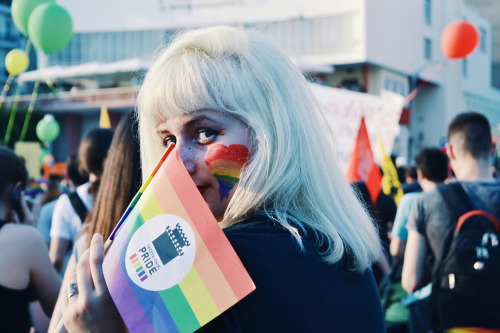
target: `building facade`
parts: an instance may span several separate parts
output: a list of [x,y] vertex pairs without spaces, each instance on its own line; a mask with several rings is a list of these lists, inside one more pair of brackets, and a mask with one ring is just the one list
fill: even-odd
[[491,22],[492,26],[491,36],[492,40],[492,85],[498,89],[500,89],[500,2],[495,0],[467,0],[467,4],[468,3],[475,8],[485,17]]
[[[336,70],[310,73],[316,80],[328,85],[380,95],[385,89],[406,96],[416,88],[418,92],[403,112],[401,133],[397,140],[393,153],[411,160],[417,150],[424,146],[438,146],[445,140],[447,124],[457,113],[467,110],[479,111],[487,116],[494,127],[500,124],[500,92],[492,87],[492,27],[490,22],[464,0],[417,0],[413,1],[385,0],[339,0],[335,1],[313,0],[161,0],[153,2],[138,2],[133,0],[76,2],[71,0],[61,0],[61,4],[73,14],[76,33],[67,49],[49,57],[39,56],[40,66],[73,66],[96,61],[106,63],[133,58],[151,59],[159,47],[166,45],[175,33],[181,28],[221,24],[231,24],[259,30],[267,34],[293,59],[328,67]],[[447,61],[440,50],[440,34],[449,22],[463,18],[478,26],[481,37],[480,45],[467,59]],[[93,89],[110,89],[127,85],[126,81],[101,81],[93,84]],[[138,84],[141,78],[131,77],[132,85]],[[94,108],[94,119],[98,113],[98,108]]]

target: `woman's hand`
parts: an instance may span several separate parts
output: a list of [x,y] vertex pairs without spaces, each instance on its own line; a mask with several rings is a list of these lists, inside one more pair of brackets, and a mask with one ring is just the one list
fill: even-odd
[[11,213],[12,219],[14,223],[21,223],[32,226],[36,228],[37,226],[39,213],[42,205],[43,197],[42,195],[38,195],[33,199],[31,199],[22,192],[20,194],[20,205],[25,219],[21,222],[18,215],[13,209]]
[[77,283],[78,289],[78,294],[65,299],[66,303],[63,309],[63,318],[64,324],[68,332],[118,332],[125,331],[125,327],[121,318],[110,296],[103,274],[102,266],[104,254],[103,245],[103,240],[101,234],[95,234],[92,239],[91,248],[85,251],[77,265],[76,278],[70,282]]

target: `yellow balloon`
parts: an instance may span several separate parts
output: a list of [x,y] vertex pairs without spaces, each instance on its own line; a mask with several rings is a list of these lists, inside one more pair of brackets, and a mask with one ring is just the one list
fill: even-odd
[[29,64],[29,59],[25,51],[18,49],[13,49],[7,53],[5,60],[5,65],[6,69],[10,75],[14,76],[19,74],[23,72],[28,68]]

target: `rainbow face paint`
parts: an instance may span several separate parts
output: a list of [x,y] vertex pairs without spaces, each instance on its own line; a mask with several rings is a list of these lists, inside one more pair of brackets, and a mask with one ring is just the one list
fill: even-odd
[[242,168],[249,158],[249,151],[247,147],[243,145],[235,144],[227,146],[220,144],[218,144],[211,146],[206,156],[206,162],[211,172],[218,181],[219,185],[220,199],[222,200],[228,197],[230,191],[239,181]]

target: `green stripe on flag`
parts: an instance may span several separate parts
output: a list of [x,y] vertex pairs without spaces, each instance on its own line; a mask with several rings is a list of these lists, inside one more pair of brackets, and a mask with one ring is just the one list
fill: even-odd
[[160,291],[159,294],[165,304],[179,331],[180,332],[192,332],[201,327],[190,305],[186,299],[182,291],[178,285],[177,285],[166,290]]
[[126,227],[128,227],[128,232],[131,237],[134,233],[135,233],[138,228],[144,224],[144,220],[140,214],[139,215],[139,210],[136,208],[132,209],[132,210],[127,218],[126,223]]

